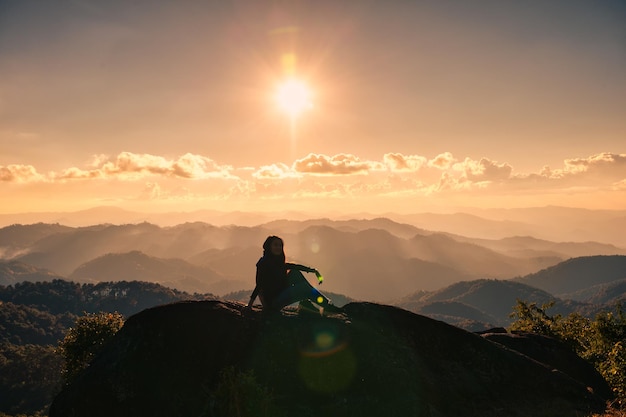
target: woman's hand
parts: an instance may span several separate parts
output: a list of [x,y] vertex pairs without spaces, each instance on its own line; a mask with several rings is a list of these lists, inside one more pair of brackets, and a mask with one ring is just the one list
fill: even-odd
[[320,285],[322,284],[324,279],[320,272],[318,270],[314,269],[313,271],[315,274],[318,280],[318,285]]

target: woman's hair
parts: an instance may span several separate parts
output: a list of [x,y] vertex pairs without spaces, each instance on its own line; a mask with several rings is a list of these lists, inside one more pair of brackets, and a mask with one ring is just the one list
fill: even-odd
[[[267,238],[263,244],[263,257],[267,257],[274,256],[271,251],[271,246],[272,242],[276,240],[280,241],[281,246],[285,246],[283,241],[280,237],[272,235],[272,236],[267,237]],[[281,255],[280,255],[282,262],[285,262],[285,259],[284,248]]]

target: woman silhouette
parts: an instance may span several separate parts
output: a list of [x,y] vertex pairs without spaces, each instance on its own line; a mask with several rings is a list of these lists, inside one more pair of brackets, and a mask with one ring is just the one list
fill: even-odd
[[263,255],[256,265],[256,286],[251,296],[248,307],[252,306],[257,296],[259,297],[264,309],[268,311],[277,311],[286,306],[296,302],[310,300],[321,308],[321,312],[336,312],[341,310],[332,304],[330,300],[315,288],[310,285],[303,275],[301,271],[315,273],[321,285],[323,281],[322,276],[316,269],[301,265],[286,262],[283,244],[283,240],[277,236],[268,236],[263,245]]

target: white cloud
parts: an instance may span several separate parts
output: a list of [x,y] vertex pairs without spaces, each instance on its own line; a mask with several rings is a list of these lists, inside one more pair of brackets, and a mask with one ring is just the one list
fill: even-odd
[[539,173],[526,173],[514,175],[516,179],[533,183],[542,182],[556,184],[564,184],[568,183],[573,184],[605,184],[609,181],[618,181],[626,179],[626,154],[601,153],[584,158],[565,159],[563,167],[559,168],[553,169],[545,165]]
[[486,158],[482,158],[478,161],[467,158],[462,162],[454,164],[453,167],[456,170],[462,171],[464,177],[473,182],[496,181],[506,180],[510,178],[513,169],[511,165],[504,163],[500,164]]
[[388,153],[383,155],[383,160],[384,164],[388,166],[391,171],[402,172],[413,172],[417,171],[428,163],[427,158],[417,155],[405,155],[398,153]]
[[68,168],[55,176],[60,179],[74,179],[107,178],[116,177],[121,179],[134,180],[150,175],[189,179],[222,178],[233,178],[231,166],[219,165],[209,158],[204,156],[187,153],[174,160],[150,154],[137,154],[129,152],[122,152],[114,158],[108,158],[103,155],[94,156],[90,163],[91,169],[85,170],[74,167]]
[[276,163],[271,165],[263,166],[254,172],[252,176],[257,179],[267,179],[278,180],[288,178],[294,178],[302,176],[296,172],[286,165],[282,163]]
[[109,159],[109,156],[105,154],[95,154],[94,156],[93,154],[87,163],[87,166],[91,168],[96,168],[100,166],[104,163]]
[[215,163],[212,159],[199,155],[188,153],[172,162],[170,174],[177,177],[186,178],[230,177],[231,166],[221,166]]
[[88,179],[101,178],[105,177],[105,173],[100,170],[96,169],[90,170],[84,170],[75,167],[71,167],[62,171],[61,173],[57,174],[53,174],[56,178],[64,180],[71,179]]
[[442,170],[446,170],[450,168],[456,161],[456,160],[450,152],[445,152],[438,155],[434,158],[428,161],[428,166],[437,168]]
[[[320,154],[310,154],[290,165],[278,162],[258,167],[222,165],[205,156],[188,153],[176,158],[169,158],[157,155],[123,152],[115,156],[94,155],[85,168],[71,167],[46,174],[39,174],[34,166],[14,164],[0,167],[0,182],[21,184],[38,183],[29,190],[37,189],[43,195],[53,186],[55,194],[60,190],[71,196],[86,196],[127,200],[170,202],[209,201],[236,201],[243,202],[284,200],[290,204],[298,199],[347,198],[366,198],[372,201],[382,201],[386,198],[436,197],[450,198],[456,193],[460,198],[496,196],[541,195],[564,193],[579,195],[597,190],[616,193],[626,190],[626,154],[602,153],[583,158],[566,159],[556,170],[547,166],[536,172],[514,173],[512,165],[487,158],[458,160],[449,152],[444,152],[431,159],[418,155],[406,155],[399,153],[384,153],[380,161],[363,160],[352,154],[339,154],[332,156]],[[5,195],[10,192],[6,186]]]
[[45,177],[37,172],[37,170],[31,165],[13,164],[5,166],[0,166],[0,181],[7,182],[14,182],[18,183],[33,182],[44,181]]
[[311,153],[304,158],[294,161],[293,168],[296,172],[320,175],[343,175],[366,174],[371,170],[379,170],[383,168],[381,164],[376,162],[362,161],[356,156],[351,154],[340,154],[330,157],[325,155],[315,154]]
[[563,172],[570,174],[593,173],[614,174],[620,175],[624,178],[626,178],[626,154],[620,154],[606,153],[606,152],[583,158],[566,159],[564,162],[565,166]]

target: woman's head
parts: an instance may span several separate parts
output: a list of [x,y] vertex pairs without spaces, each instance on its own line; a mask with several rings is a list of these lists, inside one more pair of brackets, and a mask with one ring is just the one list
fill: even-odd
[[269,236],[265,241],[263,245],[264,252],[264,256],[272,256],[281,257],[284,262],[285,256],[283,246],[283,241],[280,237],[276,236]]

